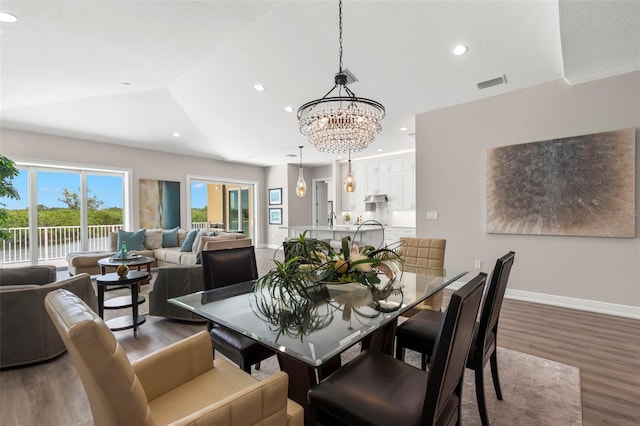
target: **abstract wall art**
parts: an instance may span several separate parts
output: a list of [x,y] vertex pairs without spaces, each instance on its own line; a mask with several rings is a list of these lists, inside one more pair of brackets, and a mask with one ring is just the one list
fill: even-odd
[[180,226],[180,182],[164,181],[149,179],[140,179],[139,183],[140,191],[140,227],[146,229],[162,228],[163,229],[171,229]]
[[635,237],[635,224],[638,213],[635,202],[635,161],[636,129],[625,129],[615,131],[492,148],[487,151],[486,166],[486,232],[492,233],[612,237]]

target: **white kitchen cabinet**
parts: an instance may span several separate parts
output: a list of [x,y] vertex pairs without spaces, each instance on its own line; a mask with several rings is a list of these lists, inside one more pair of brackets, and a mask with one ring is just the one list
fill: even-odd
[[397,242],[403,237],[416,237],[416,228],[412,227],[385,227],[385,231],[384,240],[386,245],[393,245],[394,248]]
[[415,169],[409,170],[402,173],[402,184],[403,188],[402,195],[402,210],[416,210],[416,190],[415,173]]
[[[342,211],[364,212],[365,208],[364,200],[366,196],[373,195],[386,194],[389,198],[388,211],[401,210],[415,210],[416,200],[415,170],[416,166],[414,152],[395,156],[352,162],[352,172],[356,180],[356,189],[354,193],[346,193],[341,184],[341,190]],[[348,163],[341,163],[340,180],[344,181],[348,168]]]

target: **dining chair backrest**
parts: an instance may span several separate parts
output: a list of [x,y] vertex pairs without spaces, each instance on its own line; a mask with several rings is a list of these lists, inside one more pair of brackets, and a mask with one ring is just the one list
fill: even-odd
[[426,394],[423,409],[423,419],[422,424],[434,424],[455,392],[460,399],[463,374],[472,340],[474,328],[486,280],[487,274],[480,273],[458,290],[452,294],[445,316],[436,339],[428,376]]
[[222,250],[202,251],[201,255],[203,279],[203,286],[205,290],[209,290],[256,279],[258,276],[254,246],[246,247],[231,248]]
[[435,268],[442,268],[444,264],[446,245],[446,239],[423,238],[409,237],[402,237],[400,240],[402,243],[399,250],[402,258],[405,265],[420,267]]
[[486,293],[481,311],[475,350],[473,357],[482,360],[484,354],[486,337],[491,331],[495,331],[498,322],[505,293],[511,270],[515,257],[515,252],[511,251],[506,254],[497,260]]

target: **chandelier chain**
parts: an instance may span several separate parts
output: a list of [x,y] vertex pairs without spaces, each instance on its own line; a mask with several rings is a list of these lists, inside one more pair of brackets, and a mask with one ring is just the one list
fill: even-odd
[[339,73],[342,73],[343,67],[343,59],[342,61],[343,53],[343,27],[342,20],[343,16],[342,7],[342,0],[340,0],[339,3]]

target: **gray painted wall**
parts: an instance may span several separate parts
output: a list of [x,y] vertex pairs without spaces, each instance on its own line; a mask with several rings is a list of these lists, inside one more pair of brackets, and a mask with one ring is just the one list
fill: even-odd
[[[509,285],[509,289],[638,307],[640,303],[640,231],[636,214],[636,238],[612,238],[485,234],[485,153],[488,148],[628,128],[636,128],[636,213],[640,199],[640,174],[637,160],[640,119],[640,72],[636,72],[573,86],[561,80],[519,91],[445,109],[419,114],[416,119],[417,199],[417,236],[447,238],[445,264],[450,267],[459,266],[473,270],[474,260],[481,260],[483,271],[491,271],[496,258],[510,250],[516,251],[516,260]],[[426,211],[439,211],[439,220],[427,220]]]

